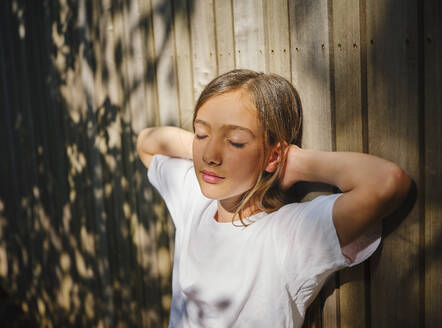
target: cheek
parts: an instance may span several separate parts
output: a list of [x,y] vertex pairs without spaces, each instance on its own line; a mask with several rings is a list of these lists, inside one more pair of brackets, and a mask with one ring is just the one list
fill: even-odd
[[201,152],[201,147],[198,146],[198,142],[196,142],[195,138],[194,138],[192,146],[192,155],[195,166],[198,161],[199,156]]
[[248,184],[253,186],[257,179],[261,171],[261,158],[260,153],[257,148],[256,150],[249,150],[242,153],[232,154],[232,155],[229,161],[233,169],[233,172],[238,182],[239,181],[248,182]]

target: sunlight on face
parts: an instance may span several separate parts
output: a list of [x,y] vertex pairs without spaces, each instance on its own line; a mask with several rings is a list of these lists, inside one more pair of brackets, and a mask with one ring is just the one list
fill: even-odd
[[243,91],[233,91],[210,98],[199,110],[194,123],[195,133],[193,144],[193,158],[195,170],[202,192],[208,198],[219,200],[228,200],[239,201],[242,194],[253,187],[261,171],[264,154],[263,145],[263,131],[254,106]]

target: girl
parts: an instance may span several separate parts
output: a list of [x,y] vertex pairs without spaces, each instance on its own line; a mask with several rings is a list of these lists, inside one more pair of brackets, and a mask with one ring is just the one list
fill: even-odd
[[[201,94],[195,108],[193,120],[194,134],[175,127],[147,128],[140,133],[137,143],[138,154],[148,170],[148,178],[165,200],[176,229],[172,285],[172,301],[169,327],[300,327],[303,323],[305,311],[331,273],[344,267],[358,264],[370,256],[379,245],[380,235],[375,223],[395,210],[407,194],[411,181],[403,170],[391,162],[366,154],[346,152],[328,152],[301,149],[302,123],[302,110],[299,96],[291,84],[280,76],[244,70],[234,70],[218,77],[209,83]],[[291,203],[286,199],[285,191],[298,181],[324,182],[338,187],[343,193],[320,196],[309,202]]]

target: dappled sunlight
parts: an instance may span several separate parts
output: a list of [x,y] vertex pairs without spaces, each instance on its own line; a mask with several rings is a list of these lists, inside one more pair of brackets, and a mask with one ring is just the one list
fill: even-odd
[[[28,133],[21,136],[21,143],[36,153],[16,153],[19,159],[26,159],[27,164],[16,169],[36,167],[35,172],[28,169],[24,186],[16,196],[16,203],[0,201],[0,281],[10,294],[20,299],[21,310],[44,327],[75,326],[107,327],[112,326],[161,326],[170,305],[171,264],[165,207],[161,200],[152,196],[152,191],[135,151],[136,134],[143,128],[157,121],[154,69],[163,51],[152,52],[153,34],[150,21],[154,15],[161,20],[162,11],[153,13],[149,2],[130,2],[107,0],[96,2],[63,0],[28,3],[17,0],[8,5],[13,18],[11,31],[21,40],[38,39],[41,48],[34,48],[28,57],[23,57],[30,67],[41,65],[40,70],[32,71],[34,80],[20,80],[29,86],[37,117],[34,121],[27,111],[21,109],[13,113],[13,128],[17,135],[31,126],[37,137],[30,139]],[[152,203],[162,208],[161,217],[151,212]],[[170,38],[170,21],[166,20],[164,39]],[[33,89],[35,80],[44,87]],[[161,239],[161,246],[155,244]]]
[[24,18],[24,10],[22,6],[21,5],[20,1],[14,0],[12,2],[12,11],[16,16],[19,23],[18,28],[18,34],[21,40],[25,39],[26,35],[26,30]]
[[6,236],[3,235],[6,227],[7,225],[7,218],[5,217],[4,210],[4,203],[0,198],[0,277],[4,279],[7,278],[8,274],[8,268],[7,249]]

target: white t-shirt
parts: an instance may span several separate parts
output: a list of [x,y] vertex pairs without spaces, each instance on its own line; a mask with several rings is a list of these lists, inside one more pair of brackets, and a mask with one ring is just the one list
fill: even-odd
[[300,327],[303,323],[305,311],[331,273],[344,267],[358,264],[370,256],[380,243],[380,225],[341,250],[332,219],[332,206],[340,194],[320,196],[309,202],[289,204],[270,214],[262,212],[245,219],[247,223],[254,223],[244,228],[239,220],[235,222],[236,226],[231,223],[219,223],[214,218],[217,208],[217,201],[203,197],[191,161],[155,154],[148,170],[148,177],[165,201],[175,226],[175,249],[172,279],[172,300],[169,327]]

